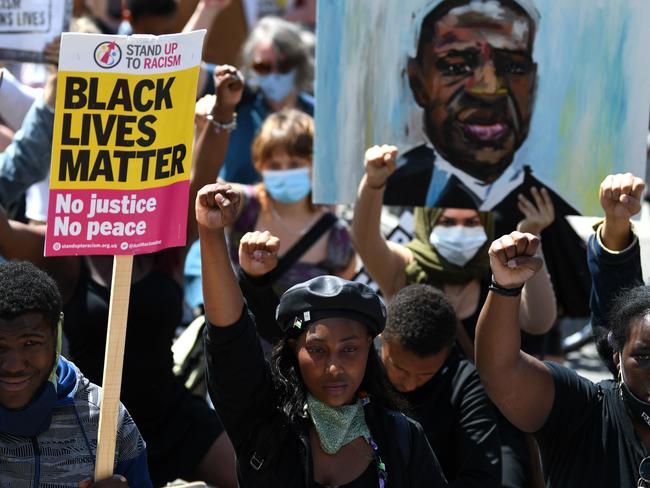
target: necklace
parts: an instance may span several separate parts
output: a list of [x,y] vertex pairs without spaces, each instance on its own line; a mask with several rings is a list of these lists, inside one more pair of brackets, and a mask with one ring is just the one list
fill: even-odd
[[306,226],[299,230],[292,229],[284,220],[277,211],[274,206],[272,202],[269,201],[269,206],[271,210],[272,215],[277,221],[283,229],[291,234],[302,236],[310,229],[314,222],[319,216],[318,214],[312,219],[308,223]]

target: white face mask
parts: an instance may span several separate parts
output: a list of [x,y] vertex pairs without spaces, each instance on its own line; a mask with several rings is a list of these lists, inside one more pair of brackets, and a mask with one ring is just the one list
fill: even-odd
[[487,240],[487,236],[483,227],[479,226],[472,227],[460,226],[435,226],[430,236],[429,242],[445,260],[460,267],[464,267],[476,254],[480,248],[484,245]]

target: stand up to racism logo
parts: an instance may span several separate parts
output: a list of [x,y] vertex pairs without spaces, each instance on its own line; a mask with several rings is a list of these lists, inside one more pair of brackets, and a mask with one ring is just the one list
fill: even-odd
[[114,42],[109,41],[100,43],[95,49],[94,58],[96,63],[100,68],[109,69],[118,65],[122,57],[122,52],[120,47]]

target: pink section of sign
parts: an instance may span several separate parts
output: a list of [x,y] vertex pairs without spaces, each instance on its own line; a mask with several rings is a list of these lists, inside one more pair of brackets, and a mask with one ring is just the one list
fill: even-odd
[[143,190],[51,190],[49,197],[49,211],[45,250],[45,256],[86,255],[132,255],[150,253],[166,248],[186,245],[187,208],[189,181],[183,181],[165,187]]

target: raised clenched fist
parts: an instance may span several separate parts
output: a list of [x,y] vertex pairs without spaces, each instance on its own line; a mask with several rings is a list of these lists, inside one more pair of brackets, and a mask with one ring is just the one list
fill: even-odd
[[608,175],[601,184],[599,195],[602,208],[608,221],[627,221],[641,210],[641,199],[645,188],[645,184],[641,178],[635,177],[632,173]]
[[366,185],[373,189],[380,189],[385,187],[387,181],[390,176],[396,169],[396,161],[398,150],[395,146],[385,145],[380,146],[373,146],[366,151],[365,158]]
[[217,183],[204,186],[198,193],[195,204],[196,218],[199,226],[210,230],[218,230],[233,225],[237,218],[242,199],[242,195],[228,184]]
[[264,275],[275,269],[278,263],[278,253],[280,246],[280,240],[267,231],[262,232],[256,231],[247,233],[240,239],[239,252],[239,262],[242,269],[249,275],[255,277],[259,277]]
[[244,85],[244,77],[238,69],[229,65],[219,65],[214,74],[216,93],[216,105],[215,110],[232,112],[240,101],[243,93]]
[[535,235],[518,232],[514,232],[493,242],[489,250],[490,264],[495,281],[500,286],[506,288],[516,288],[521,286],[537,272],[544,265],[541,257],[536,256],[540,241]]

